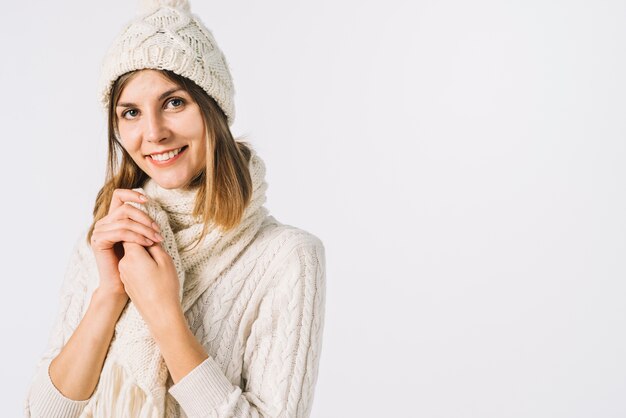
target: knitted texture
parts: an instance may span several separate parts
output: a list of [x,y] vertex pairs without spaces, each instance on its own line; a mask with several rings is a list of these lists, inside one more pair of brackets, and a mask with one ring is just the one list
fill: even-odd
[[[46,350],[40,361],[25,403],[25,417],[59,417],[72,418],[82,416],[106,417],[139,416],[138,409],[125,415],[114,409],[112,405],[125,405],[132,408],[151,400],[158,409],[145,416],[184,417],[308,417],[311,410],[321,351],[325,293],[325,262],[324,247],[317,237],[305,231],[276,221],[262,205],[265,200],[264,164],[254,153],[250,165],[255,190],[253,199],[239,228],[231,234],[223,235],[213,228],[203,243],[190,252],[183,252],[196,238],[200,226],[191,214],[190,193],[179,190],[165,190],[149,180],[143,188],[150,200],[141,207],[153,217],[161,229],[166,249],[173,259],[181,282],[181,301],[189,328],[210,356],[174,386],[147,328],[130,303],[120,318],[96,391],[88,401],[74,401],[66,398],[53,386],[48,373],[49,364],[69,339],[84,315],[98,279],[94,256],[84,237],[79,241],[70,261],[61,293],[61,306]],[[109,387],[128,385],[124,402],[103,395],[103,382],[112,382]]]
[[229,125],[233,124],[235,115],[234,98],[234,87],[231,74],[225,56],[219,48],[211,31],[207,29],[199,18],[191,12],[187,0],[169,0],[153,1],[143,1],[140,5],[140,15],[128,23],[109,48],[103,59],[99,84],[99,99],[106,111],[110,103],[111,87],[118,77],[130,71],[145,69],[168,70],[192,80],[207,92],[218,104],[226,115]]

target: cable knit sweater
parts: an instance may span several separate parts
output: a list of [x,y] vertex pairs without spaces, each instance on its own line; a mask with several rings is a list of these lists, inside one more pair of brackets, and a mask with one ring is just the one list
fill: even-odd
[[[325,299],[325,252],[323,244],[316,236],[293,226],[284,225],[268,214],[253,240],[228,268],[209,286],[185,313],[190,329],[210,356],[176,384],[168,379],[166,417],[224,417],[225,404],[234,405],[227,417],[305,417],[310,415],[321,352]],[[93,292],[98,284],[93,280],[94,272],[80,271],[84,257],[94,257],[87,243],[84,232],[74,247],[60,293],[60,308],[46,349],[39,362],[25,401],[25,417],[79,417],[89,400],[77,401],[68,399],[53,386],[47,368],[71,336],[84,315]]]

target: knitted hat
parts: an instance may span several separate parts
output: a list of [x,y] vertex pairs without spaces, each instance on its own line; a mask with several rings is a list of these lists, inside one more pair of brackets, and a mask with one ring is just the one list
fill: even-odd
[[140,11],[139,16],[127,24],[108,50],[103,61],[100,79],[99,98],[105,109],[109,107],[111,88],[118,77],[128,72],[141,69],[169,70],[193,81],[207,92],[219,105],[227,117],[229,126],[234,122],[234,87],[228,65],[211,32],[207,29],[196,15],[192,14],[187,0],[140,0]]

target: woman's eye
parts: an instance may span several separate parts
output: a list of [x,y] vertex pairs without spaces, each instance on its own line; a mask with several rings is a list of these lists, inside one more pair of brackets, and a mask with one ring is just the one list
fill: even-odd
[[174,108],[179,107],[183,105],[183,100],[178,98],[173,98],[175,99],[171,99],[169,102]]
[[129,115],[132,118],[137,116],[137,110],[135,109],[130,109],[126,111],[125,110],[122,114],[122,117],[127,118],[128,118]]

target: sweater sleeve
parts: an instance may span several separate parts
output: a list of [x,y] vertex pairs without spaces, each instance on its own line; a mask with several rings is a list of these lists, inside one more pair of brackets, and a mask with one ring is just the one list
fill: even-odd
[[253,324],[246,344],[242,371],[243,389],[232,384],[212,357],[208,358],[169,389],[170,394],[177,400],[189,418],[212,417],[220,418],[235,417],[308,417],[311,411],[321,351],[325,304],[325,251],[322,242],[315,238],[298,245],[285,256],[273,279],[274,285],[268,290],[259,307],[258,315]]
[[85,235],[81,235],[75,245],[65,272],[64,280],[59,292],[59,306],[53,326],[48,338],[48,343],[39,360],[24,402],[24,413],[27,418],[39,418],[43,417],[50,418],[58,417],[71,418],[78,417],[86,405],[88,400],[77,401],[67,398],[53,385],[48,372],[51,361],[56,357],[72,335],[82,317],[84,305],[84,299],[87,288],[86,281],[81,267],[80,240],[85,240]]

